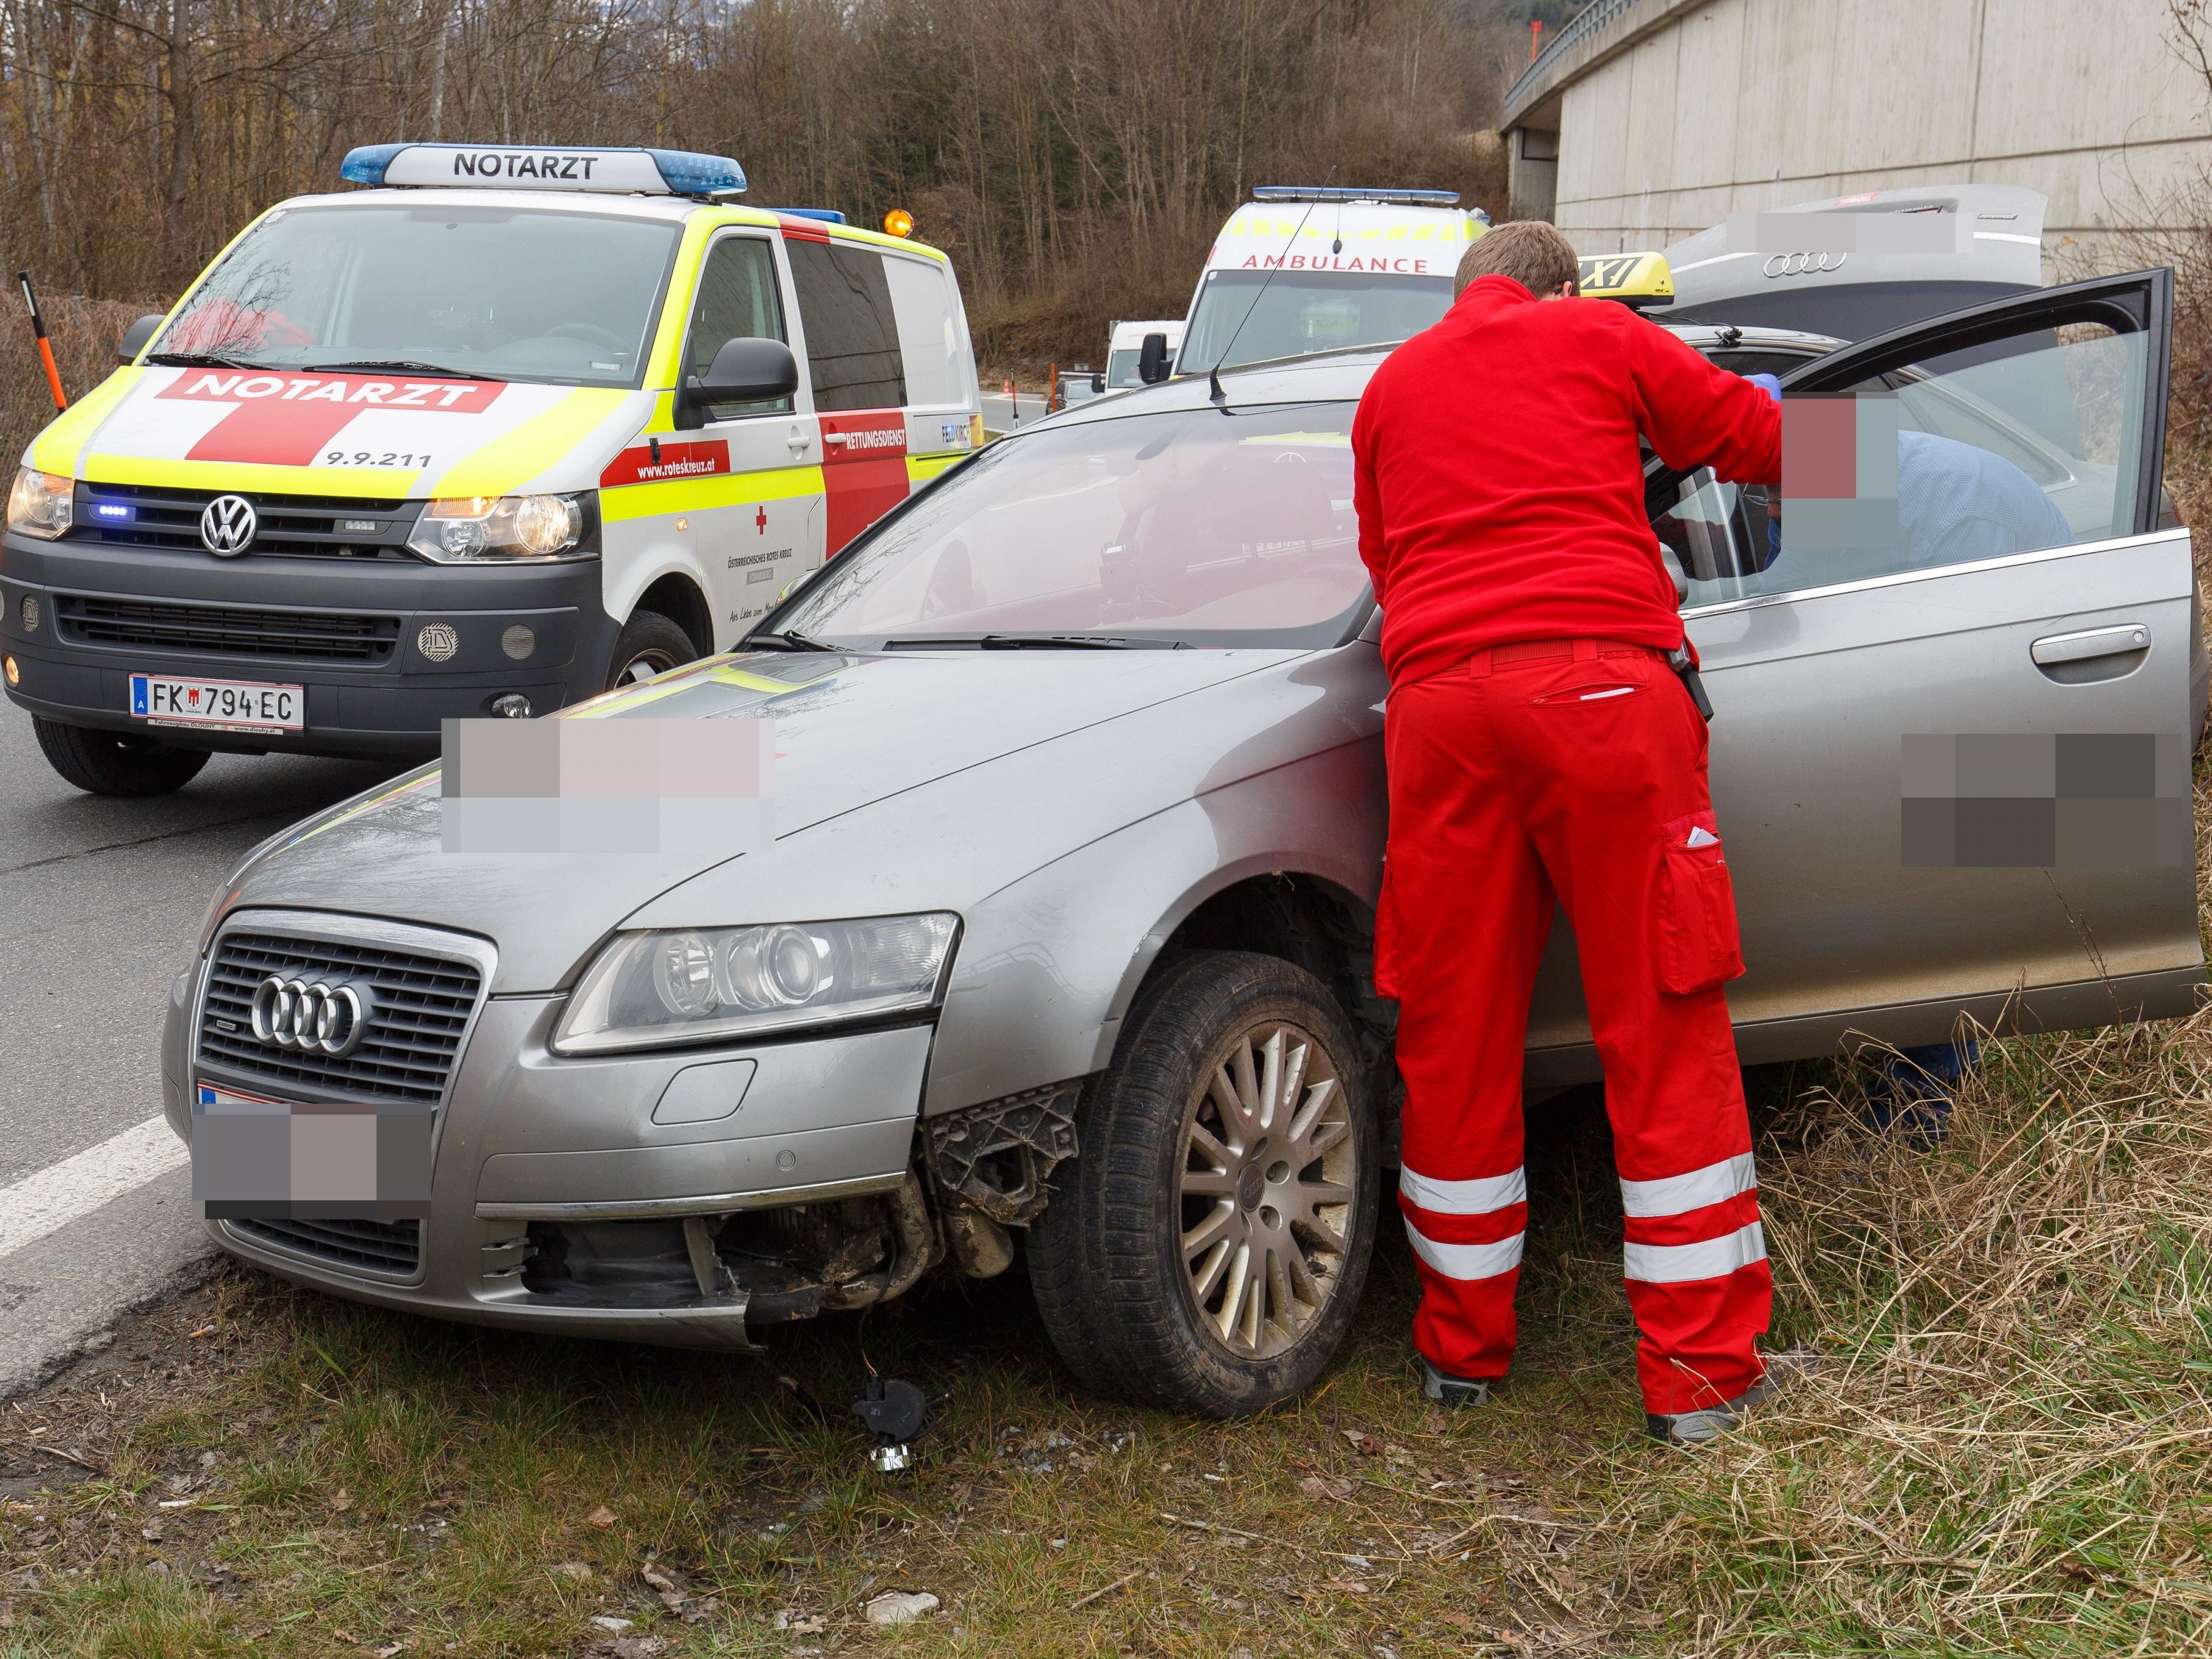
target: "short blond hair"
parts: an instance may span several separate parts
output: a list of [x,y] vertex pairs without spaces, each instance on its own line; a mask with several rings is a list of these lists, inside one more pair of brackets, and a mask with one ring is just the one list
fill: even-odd
[[1518,220],[1494,227],[1476,240],[1462,257],[1455,276],[1455,298],[1480,276],[1495,274],[1514,278],[1539,298],[1547,298],[1578,280],[1580,260],[1571,243],[1550,222]]

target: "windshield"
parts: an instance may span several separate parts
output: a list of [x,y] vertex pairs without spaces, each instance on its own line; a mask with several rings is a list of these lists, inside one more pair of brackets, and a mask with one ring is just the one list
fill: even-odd
[[193,294],[154,347],[154,356],[216,356],[278,368],[402,365],[504,380],[617,387],[638,385],[661,289],[682,228],[678,222],[576,212],[381,204],[274,210],[237,245]]
[[1139,372],[1140,348],[1133,347],[1110,351],[1106,373],[1106,383],[1109,390],[1127,389],[1142,384]]
[[1441,319],[1452,301],[1451,276],[1273,271],[1252,270],[1218,270],[1206,273],[1194,310],[1177,371],[1188,374],[1322,351],[1402,341]]
[[1358,554],[1349,433],[1353,402],[1155,413],[1048,428],[999,441],[842,556],[766,624],[769,629],[879,649],[886,641],[978,641],[983,636],[1086,635],[1179,641],[1194,645],[1316,647],[1338,644],[1367,597],[1367,576]]

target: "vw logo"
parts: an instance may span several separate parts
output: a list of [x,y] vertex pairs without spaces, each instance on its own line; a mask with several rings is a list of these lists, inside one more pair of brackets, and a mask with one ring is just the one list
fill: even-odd
[[1769,257],[1762,264],[1763,274],[1769,278],[1829,272],[1842,270],[1848,256],[1840,251],[1776,253]]
[[251,1025],[256,1039],[267,1047],[340,1058],[351,1052],[360,1042],[373,1012],[373,1001],[366,988],[349,983],[333,987],[323,982],[285,979],[272,974],[257,986],[251,1006]]
[[207,550],[219,556],[234,556],[245,551],[253,539],[258,526],[253,505],[237,495],[219,495],[207,505],[200,517],[200,537]]

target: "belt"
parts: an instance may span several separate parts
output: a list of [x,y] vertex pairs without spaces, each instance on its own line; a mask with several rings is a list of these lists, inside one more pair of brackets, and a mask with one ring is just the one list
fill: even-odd
[[1539,663],[1565,660],[1594,661],[1601,658],[1644,657],[1666,661],[1666,653],[1652,647],[1621,641],[1587,638],[1509,642],[1476,651],[1467,659],[1466,669],[1469,677],[1479,678]]

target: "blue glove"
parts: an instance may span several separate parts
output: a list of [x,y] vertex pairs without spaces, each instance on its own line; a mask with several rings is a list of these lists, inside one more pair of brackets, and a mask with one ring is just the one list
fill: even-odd
[[1743,377],[1752,384],[1760,388],[1778,403],[1783,399],[1778,378],[1771,374],[1751,374]]

